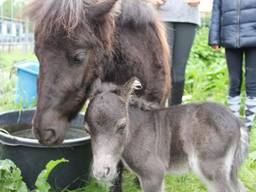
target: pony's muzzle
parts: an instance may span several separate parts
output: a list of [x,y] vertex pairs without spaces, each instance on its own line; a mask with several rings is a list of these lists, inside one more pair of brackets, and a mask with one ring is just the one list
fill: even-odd
[[57,143],[59,139],[56,136],[56,131],[54,129],[50,128],[46,129],[40,129],[42,130],[37,129],[33,129],[33,132],[36,138],[38,139],[39,143],[43,144],[48,145],[56,144]]
[[44,136],[40,139],[43,139],[43,143],[47,144],[51,144],[56,143],[57,140],[56,135],[56,131],[53,129],[49,128],[41,131],[44,133],[40,134]]
[[32,127],[33,133],[36,138],[39,142],[40,143],[44,145],[54,145],[59,144],[64,141],[65,133],[68,127],[68,125],[67,121],[63,120],[64,119],[57,118],[55,113],[52,113],[48,112],[41,116],[39,116],[35,115],[33,120]]

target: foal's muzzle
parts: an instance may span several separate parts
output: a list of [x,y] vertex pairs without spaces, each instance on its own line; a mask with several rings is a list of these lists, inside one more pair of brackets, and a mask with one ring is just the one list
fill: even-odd
[[108,178],[109,174],[110,176],[111,171],[110,167],[104,167],[103,169],[99,171],[100,170],[93,170],[93,174],[97,179],[102,180]]
[[102,157],[94,159],[93,165],[92,168],[92,172],[94,177],[99,180],[107,183],[112,181],[116,178],[117,174],[117,165],[113,160],[112,162],[112,158],[110,158],[107,156],[102,156]]

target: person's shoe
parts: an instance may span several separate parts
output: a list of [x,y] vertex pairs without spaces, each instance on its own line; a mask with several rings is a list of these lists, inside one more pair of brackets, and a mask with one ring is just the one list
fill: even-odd
[[240,104],[241,100],[240,96],[236,96],[234,97],[228,96],[228,105],[231,110],[235,116],[239,117],[240,119]]
[[256,97],[253,97],[247,96],[245,103],[245,116],[244,120],[245,126],[249,129],[251,129],[253,122],[254,118],[255,120],[256,110]]

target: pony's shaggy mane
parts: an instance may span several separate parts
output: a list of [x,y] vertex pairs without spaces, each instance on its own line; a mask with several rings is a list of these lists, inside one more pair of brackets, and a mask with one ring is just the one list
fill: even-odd
[[129,23],[130,24],[134,24],[135,26],[139,26],[144,25],[150,23],[155,23],[157,16],[157,11],[152,3],[152,1],[150,0],[122,0],[121,3],[121,9],[120,20],[121,24],[125,24]]
[[151,0],[122,0],[121,6],[121,10],[120,21],[122,25],[128,24],[132,24],[136,27],[141,26],[145,26],[143,25],[148,24],[152,25],[155,30],[159,40],[161,44],[163,56],[162,57],[162,61],[164,68],[165,75],[164,76],[165,80],[165,85],[163,89],[164,94],[163,98],[161,102],[163,104],[169,96],[169,92],[171,88],[170,86],[171,84],[170,65],[169,60],[170,62],[170,51],[166,34],[166,29],[163,23],[160,21],[158,13],[154,5],[153,5]]

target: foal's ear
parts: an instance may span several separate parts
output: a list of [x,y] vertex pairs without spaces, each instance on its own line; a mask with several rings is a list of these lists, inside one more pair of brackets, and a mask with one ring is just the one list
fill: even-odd
[[102,85],[102,80],[99,78],[97,78],[93,83],[91,86],[90,91],[89,97],[92,98],[100,92]]
[[136,90],[141,90],[143,87],[141,81],[136,77],[132,77],[129,81],[124,84],[121,89],[121,95],[120,93],[121,98],[122,98],[127,102],[129,98],[133,93]]

